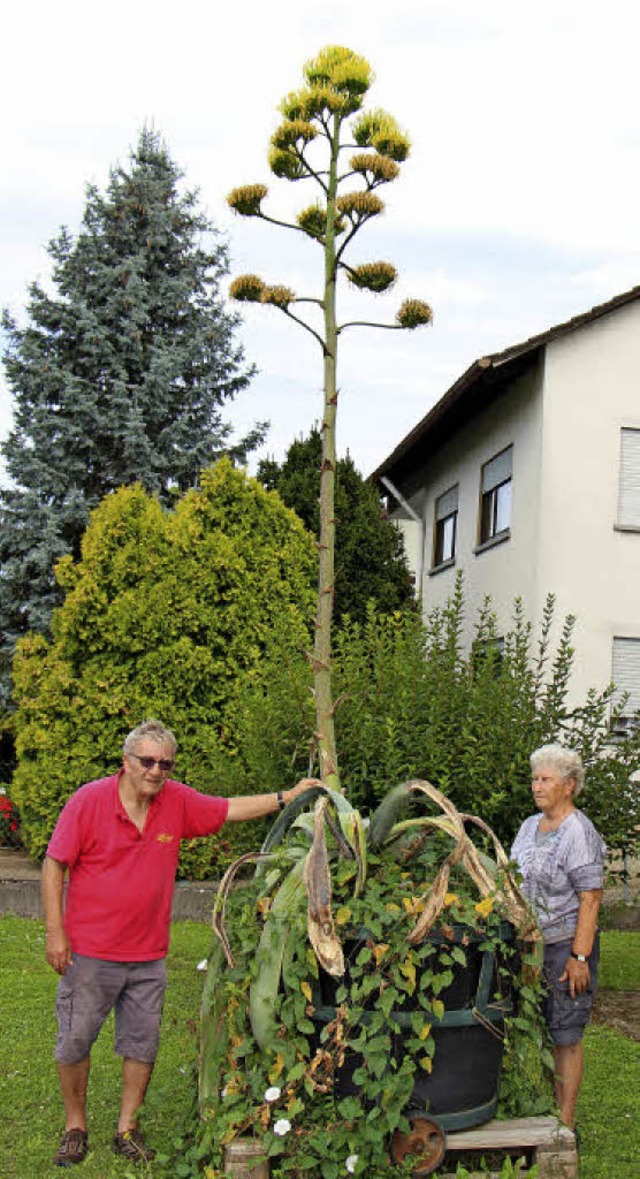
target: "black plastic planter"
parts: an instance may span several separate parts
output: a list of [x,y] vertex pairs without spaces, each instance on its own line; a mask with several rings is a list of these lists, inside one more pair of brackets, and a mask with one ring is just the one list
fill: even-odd
[[[497,1107],[499,1078],[503,1054],[505,1017],[513,1011],[513,994],[497,971],[496,954],[480,947],[484,940],[483,934],[459,926],[454,928],[452,939],[435,933],[429,937],[433,944],[464,945],[467,965],[453,964],[453,982],[438,996],[446,1006],[442,1019],[432,1018],[430,1027],[436,1047],[431,1075],[418,1069],[411,1098],[405,1112],[410,1114],[427,1114],[446,1130],[462,1130],[478,1125],[492,1117]],[[320,1028],[335,1018],[337,981],[321,970],[314,1019]],[[363,1061],[359,1054],[350,1052],[336,1075],[336,1092],[342,1096],[360,1092],[352,1077]],[[398,1062],[404,1054],[405,1028],[410,1036],[411,1014],[416,1008],[409,1000],[391,1015],[401,1030],[394,1038],[394,1057]],[[348,960],[355,957],[367,939],[365,933],[344,943],[348,984]],[[516,941],[513,927],[505,923],[500,930],[501,941],[508,944]],[[372,1014],[365,1010],[361,1020],[368,1023]]]

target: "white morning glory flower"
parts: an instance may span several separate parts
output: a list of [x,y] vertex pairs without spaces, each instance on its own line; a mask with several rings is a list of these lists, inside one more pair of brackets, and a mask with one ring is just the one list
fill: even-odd
[[208,967],[208,963],[207,959],[203,959],[196,965],[196,970],[201,972],[206,971]]
[[279,1136],[285,1136],[291,1129],[291,1122],[285,1118],[280,1118],[273,1126],[274,1133]]
[[277,1101],[281,1095],[281,1089],[276,1086],[272,1086],[267,1089],[264,1094],[264,1099],[269,1103]]
[[346,1169],[349,1174],[355,1173],[355,1168],[359,1158],[358,1154],[353,1154],[348,1156],[346,1160]]

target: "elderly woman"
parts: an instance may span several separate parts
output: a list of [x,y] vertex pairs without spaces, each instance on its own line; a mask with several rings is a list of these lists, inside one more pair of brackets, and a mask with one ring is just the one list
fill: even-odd
[[589,820],[574,804],[584,784],[584,770],[578,754],[557,744],[543,746],[531,755],[533,798],[541,814],[529,817],[522,825],[513,844],[512,855],[523,875],[523,889],[536,913],[544,940],[545,974],[548,986],[545,1014],[554,1046],[556,1100],[564,1123],[573,1129],[576,1103],[583,1070],[582,1036],[591,1010],[596,985],[599,950],[597,921],[602,892],[606,845]]

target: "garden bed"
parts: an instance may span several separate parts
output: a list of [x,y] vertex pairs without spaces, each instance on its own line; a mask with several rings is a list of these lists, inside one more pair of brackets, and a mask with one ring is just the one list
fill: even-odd
[[636,1041],[640,1041],[640,991],[620,991],[601,988],[597,993],[592,1016],[593,1022],[606,1025]]

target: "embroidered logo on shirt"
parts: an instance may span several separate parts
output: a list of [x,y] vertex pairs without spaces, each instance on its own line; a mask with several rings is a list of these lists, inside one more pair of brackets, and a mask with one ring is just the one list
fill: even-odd
[[174,835],[170,833],[161,833],[157,835],[157,841],[163,843],[169,843],[173,841]]

